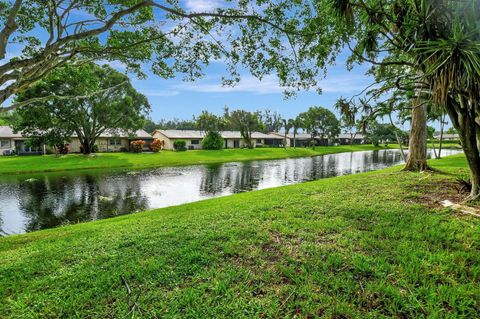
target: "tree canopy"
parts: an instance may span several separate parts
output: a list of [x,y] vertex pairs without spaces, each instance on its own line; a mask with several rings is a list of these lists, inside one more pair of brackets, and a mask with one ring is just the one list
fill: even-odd
[[[272,73],[277,74],[282,85],[297,88],[304,88],[314,85],[314,77],[325,66],[323,59],[332,52],[322,48],[326,43],[333,44],[336,39],[328,36],[328,28],[324,25],[315,25],[315,12],[309,3],[288,0],[276,2],[262,1],[249,1],[229,2],[205,12],[192,11],[182,3],[173,0],[159,1],[152,0],[130,1],[89,0],[45,1],[1,0],[0,20],[4,23],[0,33],[0,106],[8,99],[47,75],[51,71],[74,59],[78,61],[93,61],[97,60],[120,61],[129,70],[143,77],[147,66],[158,76],[168,78],[182,72],[189,81],[202,76],[204,67],[212,60],[223,60],[226,64],[225,84],[232,84],[239,80],[238,65],[245,67],[255,76],[260,77]],[[308,59],[314,50],[315,60]]]
[[53,95],[68,96],[75,94],[80,97],[63,100],[63,99],[42,100],[20,108],[16,111],[18,118],[14,126],[15,129],[35,137],[51,135],[69,137],[73,132],[79,139],[84,153],[89,153],[93,151],[96,139],[103,133],[107,131],[113,134],[120,133],[120,131],[130,132],[139,129],[143,126],[145,118],[150,110],[150,106],[146,97],[136,91],[131,84],[127,76],[107,66],[99,66],[93,63],[88,63],[79,65],[68,64],[53,71],[46,77],[18,95],[17,102]]

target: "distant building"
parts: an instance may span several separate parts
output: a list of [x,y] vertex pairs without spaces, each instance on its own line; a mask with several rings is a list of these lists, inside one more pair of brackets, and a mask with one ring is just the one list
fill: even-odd
[[[338,143],[342,145],[353,144],[365,144],[365,138],[362,134],[358,133],[354,134],[346,133],[340,133],[337,137],[333,139],[323,138],[323,141],[319,135],[314,137],[315,145],[319,146],[322,145],[328,145]],[[310,146],[311,134],[307,133],[297,133],[294,139],[294,134],[290,132],[287,136],[287,146],[292,147],[306,147]],[[284,133],[278,132],[276,133],[271,133],[283,138],[284,138]],[[353,142],[350,141],[353,139]]]
[[[443,140],[459,140],[459,135],[456,133],[452,134],[448,134],[444,133],[443,136]],[[434,138],[436,139],[440,139],[440,133],[435,133]]]
[[[199,130],[155,130],[152,134],[154,139],[158,139],[164,142],[164,149],[170,150],[174,150],[173,143],[177,140],[185,140],[187,149],[193,150],[202,148],[201,142],[205,135],[205,133]],[[283,139],[275,134],[266,134],[258,132],[253,132],[252,136],[254,147],[269,146],[281,146]],[[239,148],[246,147],[239,131],[222,131],[220,133],[224,140],[224,148],[228,149],[231,148]]]
[[39,154],[43,153],[43,147],[29,147],[27,142],[29,138],[23,136],[19,133],[14,133],[12,128],[8,126],[0,126],[0,155],[21,154]]
[[[130,151],[130,141],[141,140],[145,141],[144,150],[148,151],[153,140],[152,136],[143,130],[137,130],[132,134],[122,131],[107,131],[103,133],[96,139],[96,144],[99,152],[111,152]],[[8,155],[13,153],[22,155],[35,154],[43,154],[44,151],[52,151],[42,146],[30,147],[27,142],[30,138],[19,133],[14,133],[11,127],[7,126],[0,126],[0,155]],[[81,153],[81,145],[77,136],[73,135],[70,140],[69,147],[70,152],[75,153]]]
[[[123,131],[114,131],[106,131],[99,136],[96,140],[95,145],[97,145],[98,152],[125,152],[130,151],[130,142],[134,141],[141,140],[145,141],[144,147],[144,151],[150,151],[150,145],[153,140],[153,138],[150,134],[143,130],[138,130],[132,133],[127,132]],[[77,153],[81,153],[81,145],[80,141],[77,136],[72,136],[70,144],[70,152]]]

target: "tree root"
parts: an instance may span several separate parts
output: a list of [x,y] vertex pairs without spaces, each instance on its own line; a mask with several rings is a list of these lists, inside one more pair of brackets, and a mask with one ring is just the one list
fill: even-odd
[[463,214],[465,214],[473,216],[480,218],[480,211],[474,208],[459,204],[456,204],[448,200],[445,200],[441,203],[444,207],[452,209]]

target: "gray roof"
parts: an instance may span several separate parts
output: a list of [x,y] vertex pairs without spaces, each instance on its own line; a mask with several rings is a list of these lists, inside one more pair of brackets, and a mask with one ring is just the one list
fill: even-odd
[[[131,134],[128,132],[121,130],[107,130],[100,135],[100,137],[108,138],[109,137],[120,137],[141,138],[148,139],[153,137],[144,130],[138,130]],[[28,138],[20,133],[14,133],[11,127],[7,126],[0,126],[0,138]],[[72,137],[76,137],[76,134],[73,134]]]
[[[205,135],[205,133],[199,130],[156,130],[152,133],[158,132],[162,134],[171,139],[202,139]],[[252,132],[252,139],[279,139],[282,137],[272,134],[266,134],[259,132]],[[220,133],[223,138],[228,139],[241,139],[241,135],[239,131],[221,131]]]
[[[295,137],[298,140],[307,140],[311,139],[311,135],[308,133],[297,133]],[[350,133],[342,133],[338,135],[337,138],[351,138]],[[358,133],[355,135],[355,139],[363,139],[364,137],[362,134]],[[288,135],[287,133],[287,138],[292,139],[294,138],[294,134],[293,133],[289,133]],[[284,133],[279,132],[277,133],[273,133],[271,134],[275,134],[278,136],[284,137]],[[315,138],[319,138],[318,134]]]
[[[444,133],[443,136],[443,138],[453,138],[457,139],[459,138],[459,134],[457,133],[450,134],[448,133]],[[434,138],[440,138],[440,133],[435,133]]]
[[22,138],[22,134],[18,133],[14,133],[11,127],[7,126],[0,126],[0,138]]
[[120,137],[137,138],[150,139],[154,138],[150,134],[143,130],[136,130],[134,133],[122,130],[108,130],[104,132],[99,136],[104,138],[111,137]]

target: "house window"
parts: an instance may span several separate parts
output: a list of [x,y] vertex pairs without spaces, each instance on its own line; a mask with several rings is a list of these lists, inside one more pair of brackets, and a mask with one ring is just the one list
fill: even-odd
[[122,145],[121,140],[122,139],[109,139],[109,145],[114,146],[120,146]]
[[0,148],[10,148],[10,140],[6,139],[1,139],[0,142]]
[[199,140],[191,140],[191,144],[194,145],[198,145],[199,144]]
[[262,140],[261,139],[257,139],[256,142],[257,144],[261,144],[262,142]]

